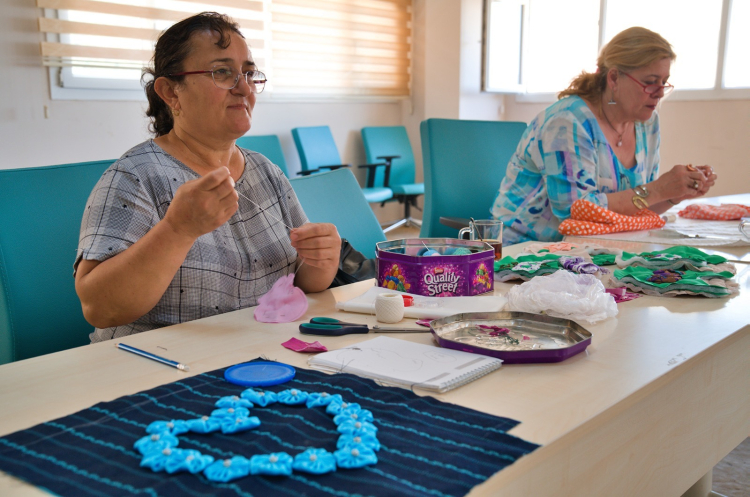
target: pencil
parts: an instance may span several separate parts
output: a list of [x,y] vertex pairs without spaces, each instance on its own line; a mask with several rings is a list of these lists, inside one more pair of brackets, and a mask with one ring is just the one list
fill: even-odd
[[183,371],[189,371],[189,366],[156,355],[136,348],[122,343],[116,343],[116,347],[130,352],[171,366]]

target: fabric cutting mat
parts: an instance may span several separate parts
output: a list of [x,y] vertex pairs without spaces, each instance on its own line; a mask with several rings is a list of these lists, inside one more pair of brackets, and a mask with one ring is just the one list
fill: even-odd
[[[362,496],[425,495],[436,496],[463,495],[498,471],[534,449],[538,446],[505,433],[520,422],[482,413],[426,397],[420,397],[408,390],[378,386],[375,382],[347,374],[328,375],[320,372],[298,368],[294,380],[268,389],[278,392],[290,388],[313,392],[340,393],[346,402],[356,402],[373,413],[381,446],[376,465],[318,476],[295,472],[290,476],[250,476],[227,483],[210,482],[203,475],[155,473],[139,466],[141,456],[133,448],[133,442],[146,435],[146,426],[155,420],[191,419],[210,414],[219,397],[240,394],[245,388],[225,382],[222,369],[199,375],[91,407],[73,414],[0,438],[0,470],[59,495],[92,496],[137,494],[155,496],[290,496],[311,495]],[[334,452],[338,435],[330,416],[323,409],[275,404],[264,408],[255,407],[251,414],[260,418],[261,427],[235,435],[186,433],[179,436],[181,448],[192,448],[218,459],[283,451],[293,456],[312,446]]]

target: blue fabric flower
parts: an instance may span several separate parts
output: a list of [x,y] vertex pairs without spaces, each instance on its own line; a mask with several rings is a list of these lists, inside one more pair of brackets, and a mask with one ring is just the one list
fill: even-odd
[[262,474],[271,475],[291,475],[293,459],[288,453],[279,452],[266,455],[255,455],[250,458],[250,473],[254,475]]
[[211,416],[219,418],[228,417],[232,418],[239,417],[245,417],[249,416],[249,409],[242,407],[234,408],[230,407],[228,408],[223,408],[212,411]]
[[194,474],[202,471],[214,461],[214,457],[207,455],[202,455],[199,451],[191,449],[173,449],[170,454],[166,456],[165,471],[171,474],[178,472],[186,471]]
[[148,425],[146,432],[150,434],[158,434],[167,433],[173,435],[177,435],[188,432],[189,428],[184,420],[173,420],[169,421],[155,421]]
[[324,392],[323,393],[319,393],[310,393],[307,399],[306,406],[309,408],[329,405],[332,401],[336,401],[341,402],[342,398],[340,394],[336,394],[332,395]]
[[365,447],[361,448],[347,448],[349,447],[335,451],[334,455],[338,467],[347,469],[363,467],[367,465],[372,465],[377,463],[377,456],[373,450]]
[[215,404],[216,407],[223,408],[236,408],[241,407],[246,408],[250,408],[254,407],[252,402],[249,400],[241,398],[235,395],[236,396],[226,396],[219,399]]
[[336,415],[340,414],[341,410],[350,408],[353,410],[357,410],[361,409],[360,405],[355,403],[348,403],[341,400],[333,400],[327,405],[326,412],[331,415]]
[[360,436],[366,434],[376,435],[377,428],[374,424],[366,422],[358,421],[351,419],[347,419],[337,426],[337,432],[344,434],[350,434],[354,436]]
[[355,411],[348,409],[343,409],[339,414],[335,416],[333,420],[335,425],[340,425],[345,421],[350,419],[356,421],[368,422],[372,422],[374,418],[371,411],[362,409]]
[[310,448],[294,457],[292,468],[296,471],[300,471],[313,474],[325,474],[336,470],[336,462],[333,454],[323,449]]
[[171,448],[175,447],[179,444],[179,440],[174,436],[168,433],[162,433],[160,434],[153,434],[143,437],[134,443],[134,448],[144,455],[154,452],[160,452],[166,448]]
[[278,394],[278,402],[288,405],[298,405],[303,404],[307,401],[308,393],[300,390],[294,389],[289,389],[283,391]]
[[[143,467],[147,467],[155,472],[164,471],[167,460],[173,449],[165,448],[160,451],[153,451],[145,454],[141,461],[140,466]],[[173,450],[179,450],[178,448]]]
[[224,434],[236,433],[248,430],[258,427],[261,423],[258,417],[252,416],[254,417],[239,417],[233,418],[227,417],[221,418],[221,429]]
[[264,407],[270,404],[277,402],[277,394],[273,392],[268,391],[266,392],[262,391],[258,391],[251,389],[246,389],[241,395],[242,398],[248,400],[254,404]]
[[210,433],[219,430],[221,427],[221,423],[220,418],[214,417],[204,416],[197,419],[188,420],[186,423],[190,431],[197,433]]
[[235,456],[230,459],[218,460],[214,462],[204,470],[204,474],[208,480],[218,482],[227,482],[250,475],[250,460],[241,456]]
[[337,449],[350,448],[360,448],[363,446],[371,449],[375,451],[380,451],[380,445],[379,441],[374,434],[367,433],[365,434],[355,436],[350,434],[342,434],[337,441]]

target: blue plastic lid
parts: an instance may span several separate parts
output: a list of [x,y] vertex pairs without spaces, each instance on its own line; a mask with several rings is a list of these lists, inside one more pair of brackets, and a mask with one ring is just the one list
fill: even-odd
[[271,362],[254,362],[236,365],[227,369],[224,374],[226,380],[231,383],[248,387],[265,387],[284,383],[289,381],[294,378],[296,372],[295,368],[286,364]]

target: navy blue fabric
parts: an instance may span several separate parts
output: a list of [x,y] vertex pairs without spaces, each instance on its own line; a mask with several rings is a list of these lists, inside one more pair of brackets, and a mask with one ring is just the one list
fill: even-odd
[[[71,415],[0,438],[0,470],[60,495],[90,496],[139,494],[188,497],[202,495],[229,496],[299,495],[374,496],[413,495],[461,495],[538,446],[505,433],[519,422],[489,415],[426,397],[420,397],[407,390],[378,386],[373,381],[346,374],[329,375],[299,368],[293,381],[266,389],[278,392],[290,388],[313,392],[340,393],[345,401],[358,403],[373,413],[381,447],[376,465],[358,469],[339,469],[334,473],[318,476],[294,472],[291,476],[250,476],[228,483],[209,482],[203,475],[155,473],[139,466],[141,457],[133,448],[133,442],[146,435],[145,427],[154,420],[190,419],[210,414],[217,399],[227,395],[239,395],[245,388],[225,382],[222,369],[100,404]],[[179,435],[180,447],[194,449],[218,459],[283,451],[293,456],[312,446],[334,452],[338,434],[331,418],[322,407],[311,408],[274,404],[267,407],[255,407],[250,412],[261,419],[261,425],[253,430],[233,435],[188,433]]]

